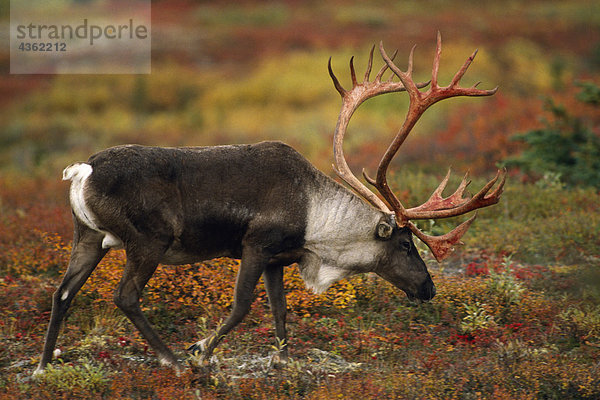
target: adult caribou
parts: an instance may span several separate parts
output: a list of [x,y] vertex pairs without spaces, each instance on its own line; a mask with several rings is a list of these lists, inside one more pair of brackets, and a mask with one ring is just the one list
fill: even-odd
[[[202,352],[203,359],[208,360],[221,338],[239,323],[249,310],[258,280],[263,276],[275,322],[276,334],[282,344],[286,341],[286,304],[283,286],[283,267],[296,262],[306,285],[319,294],[338,280],[358,273],[373,272],[405,292],[409,298],[429,300],[435,296],[435,286],[412,240],[412,233],[428,245],[437,260],[443,259],[466,231],[475,215],[444,236],[434,237],[422,233],[411,220],[453,217],[497,203],[502,192],[506,173],[501,171],[471,198],[464,193],[468,183],[466,175],[453,195],[443,198],[442,193],[448,181],[449,173],[426,202],[415,208],[405,208],[388,186],[386,174],[390,162],[423,112],[437,101],[456,96],[489,96],[497,91],[460,87],[460,81],[476,54],[472,53],[447,87],[437,85],[442,41],[438,32],[431,82],[417,85],[412,78],[413,47],[410,53],[407,71],[399,70],[380,43],[379,50],[385,63],[371,82],[370,78],[374,47],[371,51],[363,82],[357,81],[352,58],[349,63],[353,88],[345,90],[331,70],[331,59],[328,68],[335,87],[342,97],[342,105],[334,135],[335,172],[358,193],[348,190],[315,168],[295,150],[279,142],[194,148],[163,148],[132,145],[113,147],[91,156],[87,162],[73,164],[65,169],[63,179],[71,180],[70,197],[74,223],[74,237],[70,263],[60,285],[53,296],[53,307],[42,356],[36,373],[42,372],[52,357],[62,320],[73,298],[110,248],[124,248],[128,259],[114,298],[115,303],[139,330],[154,350],[161,363],[180,369],[179,361],[154,331],[142,312],[139,301],[144,287],[159,263],[176,264],[190,263],[223,256],[241,258],[231,313],[215,333],[191,346],[190,350]],[[344,157],[342,145],[350,117],[363,101],[378,95],[407,90],[410,101],[406,119],[379,163],[375,180],[365,174],[365,179],[377,189],[382,199],[370,190],[353,175]],[[287,360],[289,350],[284,345],[278,355],[281,361]],[[393,72],[389,79],[382,80],[388,68]]]

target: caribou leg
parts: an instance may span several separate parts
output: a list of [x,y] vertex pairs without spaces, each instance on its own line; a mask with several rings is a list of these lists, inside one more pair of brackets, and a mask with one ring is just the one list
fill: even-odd
[[167,248],[161,244],[155,245],[150,244],[144,248],[150,249],[151,253],[145,253],[139,254],[141,251],[127,251],[127,261],[123,276],[114,295],[114,302],[124,313],[130,321],[134,324],[155,352],[156,352],[161,364],[174,367],[178,371],[182,369],[176,357],[161,339],[152,327],[140,308],[140,299],[144,288],[148,281],[156,270],[162,252],[155,251],[158,249]]
[[215,348],[226,334],[242,321],[249,311],[255,295],[254,291],[259,279],[267,264],[270,256],[266,256],[263,252],[247,245],[243,250],[242,255],[242,262],[238,272],[234,293],[234,300],[230,314],[223,324],[218,327],[215,333],[196,343],[189,347],[187,351],[202,353],[202,362],[208,362],[209,361]]
[[280,266],[275,267],[270,267],[265,270],[263,277],[272,313],[275,321],[276,335],[278,341],[277,346],[279,349],[279,354],[276,355],[273,360],[276,364],[285,364],[288,360],[288,353],[286,323],[286,318],[287,308],[283,282],[284,269]]
[[75,227],[73,245],[70,261],[61,283],[53,296],[53,302],[51,316],[45,340],[44,348],[40,362],[33,375],[39,374],[43,372],[47,364],[51,361],[56,344],[61,324],[68,309],[73,299],[98,264],[105,255],[109,249],[102,249],[103,234],[90,229],[74,218],[74,223]]

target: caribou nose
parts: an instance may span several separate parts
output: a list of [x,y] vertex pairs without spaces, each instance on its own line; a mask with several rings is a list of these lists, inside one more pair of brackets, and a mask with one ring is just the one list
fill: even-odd
[[429,280],[423,284],[419,292],[420,292],[418,297],[422,300],[428,301],[429,300],[433,299],[437,292],[437,290],[435,284],[430,280]]

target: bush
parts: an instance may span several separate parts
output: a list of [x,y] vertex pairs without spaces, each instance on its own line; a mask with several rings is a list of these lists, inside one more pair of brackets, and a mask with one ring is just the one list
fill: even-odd
[[[546,103],[546,110],[552,114],[554,120],[544,120],[544,127],[513,136],[514,140],[521,141],[527,144],[527,149],[518,156],[506,160],[507,165],[521,168],[525,172],[538,176],[542,176],[550,172],[560,177],[562,181],[571,186],[581,185],[586,186],[592,186],[600,189],[600,138],[583,119],[572,116],[568,110],[563,106],[556,104],[549,98]],[[582,92],[578,96],[578,100],[591,104],[598,105],[598,96],[599,88],[590,83],[586,83]]]
[[464,333],[471,333],[477,330],[485,329],[494,323],[494,319],[486,310],[486,304],[482,304],[478,302],[474,304],[464,304],[465,313],[466,313],[460,326]]
[[563,189],[560,185],[550,184],[537,185],[516,183],[514,178],[509,179],[499,204],[479,212],[477,219],[463,239],[469,249],[477,248],[486,249],[495,253],[513,254],[515,259],[532,263],[592,263],[598,253],[598,237],[597,233],[600,229],[600,195],[594,188],[579,188]]
[[589,343],[595,346],[600,346],[600,305],[591,305],[587,304],[580,307],[576,306],[572,306],[563,311],[559,316],[559,319],[572,334],[578,340]]
[[109,382],[108,372],[101,366],[86,363],[78,366],[66,364],[56,366],[50,365],[46,368],[45,372],[37,378],[38,383],[44,386],[44,391],[54,392],[62,397],[66,396],[67,398],[78,397],[87,397],[91,394],[98,394],[102,393],[108,388]]
[[511,261],[510,257],[505,257],[503,264],[503,270],[499,272],[490,271],[490,280],[488,286],[493,294],[499,297],[500,303],[509,306],[513,304],[517,304],[521,298],[523,291],[525,290],[522,284],[516,278],[511,267]]

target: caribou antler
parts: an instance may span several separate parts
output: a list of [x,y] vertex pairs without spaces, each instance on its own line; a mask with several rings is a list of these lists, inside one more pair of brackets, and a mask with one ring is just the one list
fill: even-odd
[[[427,201],[418,207],[406,209],[387,184],[387,170],[391,161],[422,114],[432,105],[444,99],[460,96],[487,96],[495,94],[498,88],[487,90],[477,89],[478,83],[468,88],[460,87],[460,81],[476,55],[477,50],[465,61],[448,86],[442,87],[438,85],[438,75],[441,52],[441,36],[438,31],[436,52],[433,63],[431,85],[426,92],[419,91],[429,83],[417,84],[412,79],[414,46],[411,50],[406,71],[402,71],[394,64],[393,59],[396,53],[390,59],[380,42],[379,50],[386,64],[382,68],[373,82],[368,81],[372,63],[373,49],[371,51],[367,72],[362,83],[357,83],[352,58],[350,64],[353,87],[350,91],[344,90],[333,73],[329,62],[329,71],[335,86],[342,97],[343,103],[334,136],[334,154],[337,168],[334,167],[338,175],[373,205],[382,211],[395,213],[398,227],[408,226],[414,234],[427,244],[438,261],[446,257],[454,244],[458,243],[476,216],[474,216],[447,234],[435,237],[424,234],[409,220],[445,218],[461,215],[497,203],[503,190],[506,176],[505,171],[501,171],[476,194],[472,197],[464,197],[468,183],[466,174],[455,193],[445,198],[441,195],[448,182],[450,171]],[[409,108],[403,124],[384,154],[378,166],[376,178],[372,179],[363,171],[364,178],[377,189],[387,204],[365,186],[352,174],[343,155],[342,144],[349,120],[353,113],[362,102],[376,95],[407,90],[409,97]],[[398,83],[392,81],[393,75],[385,82],[381,82],[381,76],[388,67],[399,79]],[[499,180],[497,187],[490,191]]]
[[[333,72],[331,65],[331,58],[329,59],[328,66],[329,73],[336,89],[340,94],[342,98],[342,106],[337,123],[334,135],[334,154],[335,164],[333,167],[338,176],[350,185],[353,189],[367,200],[375,207],[381,210],[389,213],[390,211],[386,204],[374,193],[365,186],[351,171],[345,159],[343,151],[343,141],[350,119],[357,108],[366,100],[381,94],[404,91],[406,90],[404,86],[401,82],[393,82],[393,74],[385,81],[381,80],[388,67],[387,63],[382,66],[373,81],[369,81],[372,68],[374,47],[371,49],[366,72],[362,83],[358,83],[353,62],[353,56],[350,60],[350,69],[352,81],[352,89],[348,90],[344,89]],[[421,88],[427,86],[428,82],[415,85]],[[397,52],[395,52],[392,59],[396,56]]]

